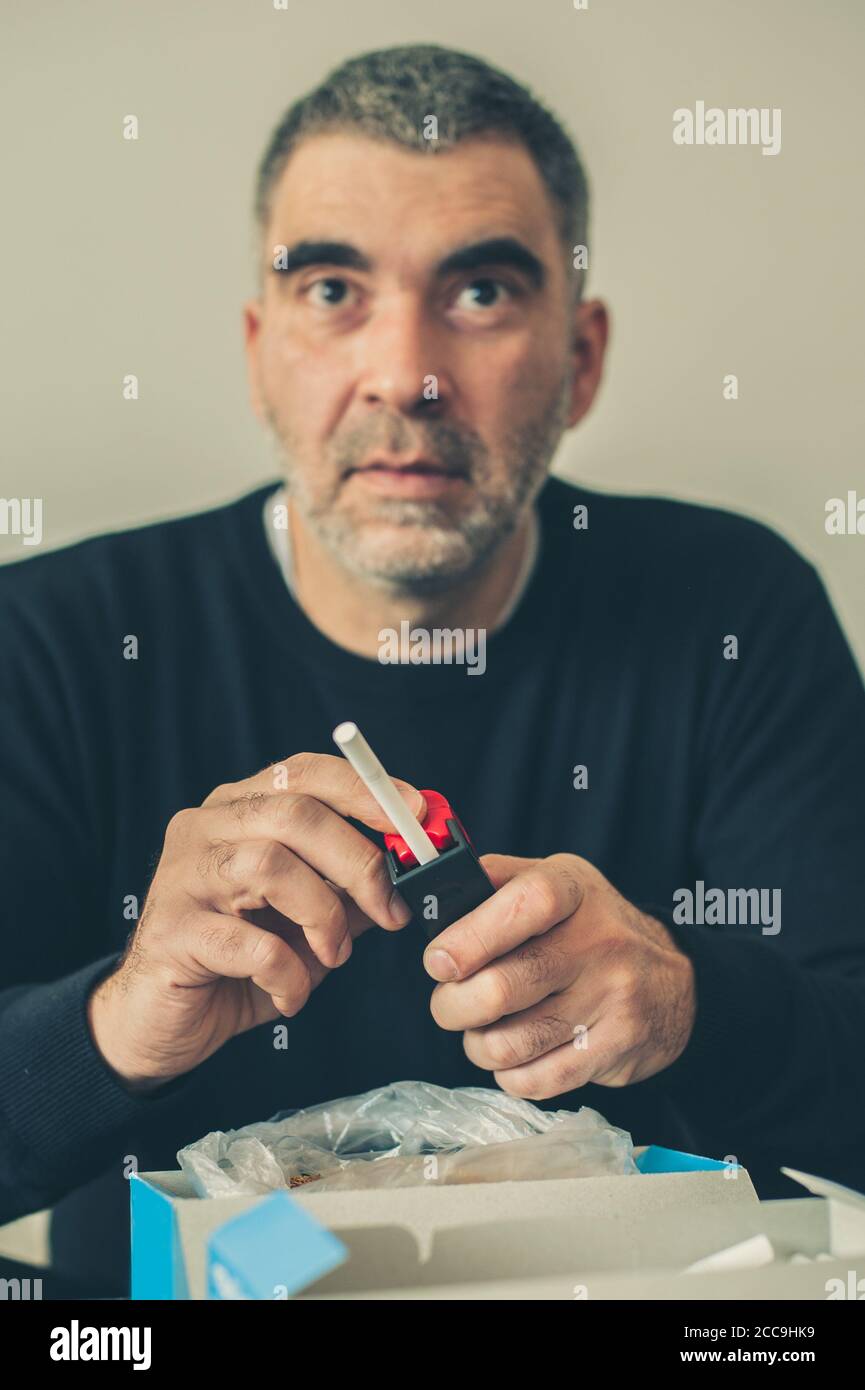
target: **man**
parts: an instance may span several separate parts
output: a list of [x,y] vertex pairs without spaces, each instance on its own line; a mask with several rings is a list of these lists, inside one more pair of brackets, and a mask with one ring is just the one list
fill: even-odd
[[[176,1148],[206,1133],[404,1078],[493,1086],[552,1108],[593,1106],[640,1142],[666,1143],[746,1164],[765,1197],[793,1190],[778,1173],[782,1162],[862,1185],[865,1175],[861,1066],[865,1050],[865,855],[865,693],[816,573],[771,531],[720,512],[658,500],[604,497],[546,477],[557,443],[589,410],[600,380],[608,324],[603,304],[584,298],[578,247],[586,244],[587,193],[577,154],[556,121],[512,80],[468,56],[425,46],[374,53],[348,63],[285,116],[259,174],[261,293],[244,308],[252,403],[279,446],[286,494],[269,487],[213,512],[96,540],[11,567],[2,576],[5,688],[3,882],[7,987],[2,996],[2,1217],[54,1203],[54,1259],[60,1272],[122,1289],[128,1168],[174,1167]],[[432,784],[464,819],[499,892],[428,946],[388,884],[380,842],[387,823],[330,741],[334,725],[356,719],[418,816]],[[445,631],[484,661],[392,663],[393,635]]]

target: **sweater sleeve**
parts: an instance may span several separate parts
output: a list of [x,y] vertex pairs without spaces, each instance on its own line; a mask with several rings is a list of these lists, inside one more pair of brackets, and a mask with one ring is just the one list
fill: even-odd
[[92,1039],[86,1017],[87,1000],[92,989],[114,966],[118,957],[108,957],[49,984],[34,984],[0,993],[0,1100],[2,1111],[0,1134],[0,1223],[48,1205],[101,1172],[123,1152],[123,1133],[134,1125],[136,1133],[146,1132],[148,1121],[162,1122],[169,1108],[183,1107],[192,1078],[181,1078],[144,1097],[127,1091],[105,1064]]
[[194,1079],[185,1077],[145,1096],[128,1093],[106,1064],[91,1038],[86,1012],[90,992],[120,958],[109,927],[103,892],[108,844],[95,812],[95,799],[75,719],[75,706],[49,629],[43,626],[38,609],[14,598],[20,565],[11,565],[0,576],[0,693],[5,717],[0,725],[0,886],[0,932],[3,936],[0,975],[0,1223],[50,1204],[118,1161],[127,1130],[146,1134],[149,1125],[164,1123],[167,1107],[181,1106]]
[[[785,563],[741,627],[738,662],[730,662],[705,705],[705,779],[694,817],[692,913],[683,898],[664,919],[696,971],[697,1016],[692,1038],[681,1057],[657,1079],[663,1090],[679,1105],[706,1149],[774,1172],[785,1164],[861,1185],[865,1168],[865,699],[862,680],[821,583],[812,568],[788,551]],[[723,889],[725,907],[707,909],[709,889]]]

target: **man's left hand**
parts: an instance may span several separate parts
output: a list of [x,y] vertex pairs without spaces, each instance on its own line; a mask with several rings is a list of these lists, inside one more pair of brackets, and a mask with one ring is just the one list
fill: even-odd
[[465,1054],[479,1067],[493,1072],[497,1085],[510,1094],[532,1100],[549,1099],[590,1083],[620,1087],[644,1080],[668,1067],[684,1050],[691,1035],[696,1009],[693,967],[664,925],[626,901],[592,864],[576,855],[561,853],[539,860],[487,854],[481,861],[499,892],[434,938],[424,954],[425,967],[438,984],[430,999],[433,1018],[443,1029],[464,1031]]

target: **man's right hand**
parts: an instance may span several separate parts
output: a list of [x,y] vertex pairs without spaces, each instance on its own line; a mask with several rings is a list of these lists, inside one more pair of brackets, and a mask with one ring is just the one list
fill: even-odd
[[[349,959],[353,939],[373,924],[394,931],[408,922],[410,913],[392,889],[381,850],[343,818],[349,816],[380,832],[393,828],[346,760],[330,755],[298,754],[246,780],[218,787],[199,808],[179,811],[168,825],[162,854],[137,927],[120,966],[94,989],[87,1008],[92,1037],[107,1063],[131,1090],[149,1090],[194,1068],[234,1036],[264,1022],[297,1014],[323,976]],[[397,779],[396,784],[413,813],[422,819],[426,807],[419,791]]]

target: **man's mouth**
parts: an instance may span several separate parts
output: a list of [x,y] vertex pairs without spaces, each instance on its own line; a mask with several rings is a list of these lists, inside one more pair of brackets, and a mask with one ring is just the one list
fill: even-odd
[[379,456],[347,471],[347,480],[354,478],[358,484],[379,494],[410,498],[426,498],[439,496],[454,489],[467,480],[467,473],[426,458],[395,459]]
[[348,471],[351,472],[382,472],[403,475],[436,476],[452,477],[465,476],[462,471],[445,466],[437,461],[424,458],[417,458],[405,460],[376,457]]

